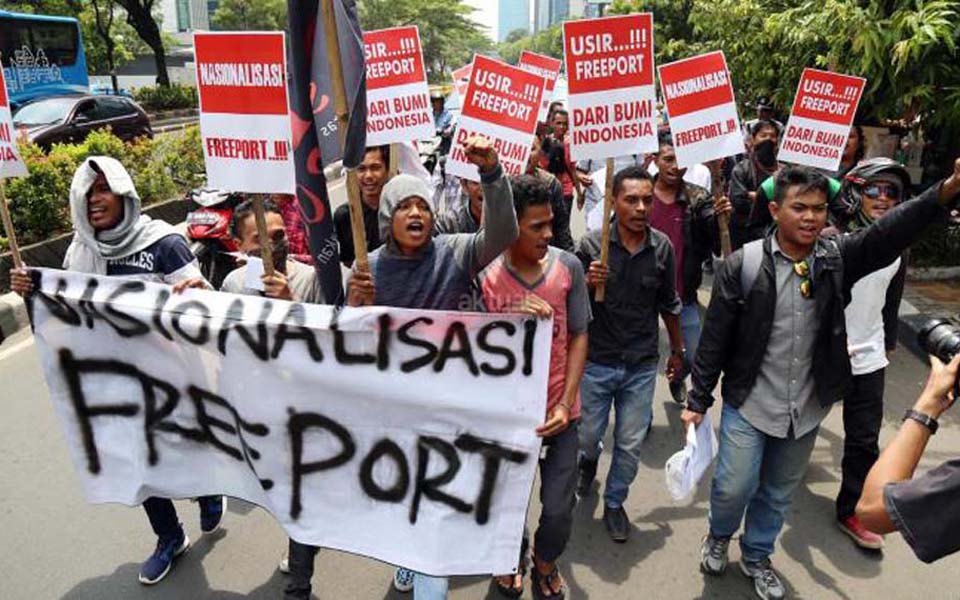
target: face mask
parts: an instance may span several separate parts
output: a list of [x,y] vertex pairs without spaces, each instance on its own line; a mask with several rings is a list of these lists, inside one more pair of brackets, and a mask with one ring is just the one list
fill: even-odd
[[754,145],[754,152],[758,162],[765,166],[773,166],[776,162],[776,146],[773,140],[766,140]]

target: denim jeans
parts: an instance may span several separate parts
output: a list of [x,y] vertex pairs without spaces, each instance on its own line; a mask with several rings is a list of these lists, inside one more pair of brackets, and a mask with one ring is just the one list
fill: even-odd
[[718,462],[712,483],[709,518],[711,536],[717,538],[731,538],[744,520],[744,533],[740,540],[742,557],[748,562],[756,563],[768,558],[774,552],[774,543],[781,529],[794,492],[803,479],[817,435],[818,428],[798,439],[791,437],[784,439],[769,436],[751,426],[737,409],[724,403],[720,427]]
[[435,577],[426,575],[419,573],[415,573],[414,579],[413,600],[446,600],[449,583],[449,579],[445,577]]
[[692,365],[698,347],[701,330],[701,326],[699,310],[699,304],[695,301],[689,304],[683,304],[681,312],[679,316],[681,331],[688,363],[685,376],[689,374],[689,366]]
[[621,506],[637,473],[640,456],[640,448],[652,421],[652,407],[657,371],[657,361],[652,361],[636,365],[605,365],[588,361],[581,382],[581,395],[582,409],[579,433],[580,457],[590,461],[597,461],[602,449],[602,442],[608,423],[611,406],[615,409],[614,439],[613,459],[607,477],[604,498],[607,507],[616,508]]

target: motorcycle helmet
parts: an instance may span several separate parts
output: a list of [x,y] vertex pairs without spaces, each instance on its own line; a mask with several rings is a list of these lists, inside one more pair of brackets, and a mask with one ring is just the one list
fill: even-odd
[[855,216],[861,209],[863,201],[863,191],[866,184],[871,180],[884,173],[891,174],[899,178],[904,195],[900,201],[906,200],[906,194],[911,184],[911,179],[907,170],[898,162],[885,157],[877,157],[862,161],[847,173],[843,180],[839,198],[839,202],[848,218]]

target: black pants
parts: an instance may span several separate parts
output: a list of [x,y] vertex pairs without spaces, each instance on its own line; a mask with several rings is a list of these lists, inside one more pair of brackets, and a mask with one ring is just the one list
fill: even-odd
[[[542,457],[539,462],[541,485],[540,489],[541,513],[534,539],[534,549],[536,557],[545,562],[551,563],[557,560],[563,552],[571,535],[577,475],[578,433],[578,422],[574,420],[566,430],[552,437],[544,439]],[[525,531],[520,555],[525,555],[528,544],[528,537]]]
[[160,538],[164,540],[175,538],[180,534],[181,527],[175,507],[172,501],[166,498],[150,497],[145,500],[142,505],[147,515],[155,534]]
[[837,517],[841,520],[853,514],[862,492],[866,476],[876,461],[879,455],[878,439],[883,417],[883,401],[885,368],[871,373],[854,376],[852,391],[843,401],[844,451],[841,465],[842,469],[841,487],[836,502]]
[[311,594],[311,582],[314,572],[314,560],[320,548],[299,543],[291,538],[289,541],[288,562],[290,572],[287,584],[284,591],[284,600],[292,600],[309,599]]
[[561,206],[552,202],[551,206],[553,213],[553,219],[552,226],[553,238],[550,243],[552,246],[572,252],[575,250],[570,229],[570,216],[572,211],[573,195],[563,197]]

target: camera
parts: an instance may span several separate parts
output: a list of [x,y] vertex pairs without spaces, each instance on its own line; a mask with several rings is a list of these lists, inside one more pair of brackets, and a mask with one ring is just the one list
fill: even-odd
[[918,341],[920,345],[927,353],[935,356],[945,364],[951,361],[960,351],[960,327],[948,319],[933,319],[925,322],[918,335]]

